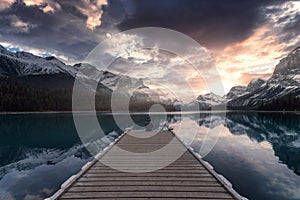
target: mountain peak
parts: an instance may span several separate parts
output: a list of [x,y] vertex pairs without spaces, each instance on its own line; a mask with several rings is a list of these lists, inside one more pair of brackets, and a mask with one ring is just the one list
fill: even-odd
[[4,46],[0,45],[0,53],[7,53],[8,51]]
[[15,55],[19,58],[24,58],[31,59],[39,57],[34,55],[34,54],[28,52],[22,51],[18,52],[16,52]]
[[230,90],[225,96],[226,99],[233,99],[238,97],[242,95],[246,92],[247,88],[248,87],[242,86],[235,86],[230,89]]
[[220,96],[212,92],[210,92],[208,93],[203,95],[199,95],[197,98],[198,101],[204,101],[202,102],[210,101],[223,102],[224,100],[225,99]]
[[53,56],[49,56],[44,58],[47,60],[59,60],[55,57]]
[[5,50],[7,49],[0,44],[0,50]]
[[250,92],[252,92],[256,90],[261,87],[265,82],[266,84],[266,80],[259,78],[255,79],[254,79],[251,81],[250,82],[247,87],[247,91]]
[[300,46],[298,47],[296,47],[290,54],[300,53]]
[[249,84],[247,85],[255,84],[253,83],[260,82],[265,82],[265,80],[261,78],[258,78],[251,80]]
[[300,68],[300,47],[297,47],[297,48],[288,54],[288,56],[280,60],[279,64],[276,65],[274,72],[274,74],[287,74],[294,73],[295,70],[299,70]]

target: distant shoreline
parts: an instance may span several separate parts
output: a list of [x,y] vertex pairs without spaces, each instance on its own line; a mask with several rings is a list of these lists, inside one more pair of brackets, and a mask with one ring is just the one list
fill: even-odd
[[[15,112],[14,111],[4,112],[3,113],[1,110],[0,115],[3,114],[61,114],[59,113],[72,114],[73,112],[76,113],[81,113],[92,112],[90,111],[33,111]],[[96,111],[98,114],[98,112],[101,113],[112,113],[109,111]]]
[[[208,110],[204,110],[200,111],[177,111],[165,112],[163,113],[172,114],[179,114],[184,113],[188,114],[205,113],[252,113],[293,113],[300,114],[300,111],[272,111],[252,110],[212,110],[214,111]],[[27,114],[60,114],[85,113],[93,113],[93,111],[31,111],[17,112],[13,112],[9,111],[11,112],[0,112],[0,115],[8,115]],[[113,114],[111,111],[96,111],[96,113],[100,113]],[[148,114],[148,112],[132,112],[129,114]],[[114,112],[114,114],[125,114],[128,112],[119,111],[118,112]],[[156,113],[159,114],[161,113]]]

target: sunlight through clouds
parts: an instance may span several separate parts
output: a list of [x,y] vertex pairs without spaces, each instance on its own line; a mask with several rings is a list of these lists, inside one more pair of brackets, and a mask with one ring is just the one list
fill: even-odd
[[51,12],[55,13],[54,12],[61,9],[61,6],[56,2],[52,0],[23,0],[26,6],[38,6],[45,12]]
[[[213,66],[213,61],[208,52],[205,48],[197,49],[187,49],[187,53],[183,58],[171,52],[161,49],[160,45],[158,44],[152,48],[147,49],[143,48],[144,38],[140,36],[121,33],[116,37],[109,38],[111,41],[107,44],[106,49],[107,54],[118,59],[109,67],[109,70],[114,73],[118,73],[122,72],[131,77],[142,78],[149,87],[162,90],[159,85],[161,84],[167,87],[177,87],[176,91],[180,91],[183,93],[191,93],[190,89],[191,87],[194,93],[197,95],[201,92],[209,92],[206,81],[209,81],[212,86],[215,79],[213,79],[219,75],[212,70],[207,73]],[[195,96],[191,96],[191,94],[186,94],[186,96],[189,101],[195,98]],[[185,88],[181,87],[187,82],[190,84],[190,88]],[[120,49],[124,49],[125,53],[119,55]],[[191,59],[193,62],[194,66],[190,63]],[[101,66],[100,62],[97,66]]]
[[[268,34],[271,29],[267,27],[261,27],[254,32],[254,34],[244,41],[235,44],[227,47],[221,51],[216,53],[216,65],[226,79],[226,77],[231,78],[234,76],[240,80],[244,73],[247,74],[271,74],[273,71],[275,66],[279,61],[279,60],[284,54],[283,50],[284,48],[284,44],[277,44],[276,40],[276,36]],[[232,84],[248,84],[243,82],[237,82],[238,80],[234,79]]]
[[[135,36],[124,35],[114,41],[115,45],[109,47],[109,56],[121,57],[115,64],[115,67],[127,69],[126,65],[135,65],[140,66],[140,70],[135,73],[142,76],[142,70],[155,69],[155,65],[165,66],[164,70],[176,70],[192,83],[195,93],[201,94],[206,92],[202,78],[213,82],[215,73],[209,70],[216,67],[221,75],[226,92],[234,85],[246,85],[254,78],[269,78],[279,60],[285,56],[296,47],[300,45],[300,19],[299,14],[300,2],[294,1],[262,4],[259,0],[251,3],[240,2],[241,9],[248,8],[250,13],[232,18],[232,11],[236,11],[237,7],[227,7],[221,4],[215,8],[211,8],[225,11],[222,17],[203,10],[203,14],[199,15],[193,8],[204,6],[201,2],[193,2],[188,6],[191,12],[196,14],[191,18],[184,18],[185,23],[178,19],[177,15],[190,16],[184,11],[176,8],[183,3],[174,3],[174,8],[165,13],[160,10],[166,5],[154,4],[149,1],[145,6],[142,2],[95,0],[25,0],[16,2],[15,0],[1,0],[0,5],[0,22],[3,28],[1,31],[0,42],[24,49],[32,50],[40,55],[45,55],[42,52],[57,56],[68,64],[74,64],[81,61],[97,44],[106,39],[111,39],[113,35],[131,28],[149,26],[158,26],[172,14],[175,22],[163,23],[166,27],[179,31],[191,37],[204,46],[202,52],[196,52],[192,49],[186,49],[187,53],[183,59],[161,51],[158,46],[150,51],[146,49],[136,49],[143,40]],[[193,60],[197,65],[197,69],[192,69],[186,61]],[[119,48],[126,48],[126,54],[120,56],[116,53]],[[165,72],[159,72],[155,76],[168,77]],[[159,12],[154,17],[152,8],[156,8]],[[201,77],[194,71],[201,70]],[[211,19],[213,23],[208,23],[204,19]],[[202,56],[204,51],[208,57]],[[141,14],[139,9],[144,10]],[[156,18],[161,17],[161,21]],[[225,23],[220,23],[223,19]],[[185,48],[183,44],[180,48]]]

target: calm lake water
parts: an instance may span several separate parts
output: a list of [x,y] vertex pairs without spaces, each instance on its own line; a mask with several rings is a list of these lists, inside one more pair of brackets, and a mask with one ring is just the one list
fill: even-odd
[[[300,199],[300,115],[277,113],[229,113],[225,115],[221,113],[200,113],[181,115],[173,114],[168,116],[167,120],[174,128],[175,132],[180,129],[178,136],[185,140],[195,138],[191,145],[196,152],[205,152],[213,147],[203,159],[212,164],[217,172],[227,178],[238,192],[249,199],[270,199],[275,200]],[[22,114],[0,115],[0,199],[42,199],[51,195],[58,189],[62,183],[72,175],[77,173],[84,164],[93,158],[83,146],[74,126],[72,114]],[[101,139],[103,148],[113,141],[121,132],[114,122],[113,117],[109,114],[98,113],[98,117],[106,136]],[[147,116],[142,114],[132,115],[133,120],[140,125],[144,124]],[[191,133],[190,129],[196,130],[195,136]],[[212,131],[218,129],[218,134]]]

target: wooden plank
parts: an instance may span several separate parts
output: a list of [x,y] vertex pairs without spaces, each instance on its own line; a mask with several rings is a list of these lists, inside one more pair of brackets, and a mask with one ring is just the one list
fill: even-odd
[[208,173],[202,174],[198,173],[188,174],[181,174],[167,173],[169,174],[163,173],[140,173],[134,174],[124,173],[112,174],[114,173],[107,174],[101,173],[97,174],[93,174],[87,173],[89,174],[86,174],[82,177],[91,178],[99,178],[106,177],[104,178],[115,177],[144,177],[142,178],[151,177],[163,177],[163,178],[167,176],[170,177],[174,177],[187,178],[194,177],[192,178],[198,177],[202,178],[203,177],[212,177],[212,175]]
[[144,180],[130,180],[122,181],[118,180],[114,181],[105,181],[97,180],[99,181],[89,182],[81,182],[81,181],[74,183],[73,187],[80,186],[84,187],[99,186],[99,185],[104,186],[120,186],[124,187],[125,185],[128,186],[186,186],[190,187],[195,186],[216,187],[222,187],[219,183],[215,181],[213,182],[199,182],[198,180],[194,181],[188,180],[176,180],[178,181],[170,180],[166,180],[158,182],[156,181],[149,181],[145,182]]
[[141,191],[136,192],[132,191],[128,192],[119,191],[115,192],[85,192],[87,193],[81,192],[69,192],[65,193],[64,198],[68,199],[69,198],[104,198],[104,199],[108,197],[120,198],[137,197],[141,198],[154,197],[160,197],[175,198],[173,197],[180,198],[215,198],[232,199],[232,196],[230,195],[226,192],[189,192],[175,191],[169,192],[167,191],[161,192],[161,190],[157,190],[159,191],[151,191],[153,192],[145,191]]
[[[178,167],[172,166],[173,167],[163,168],[157,171],[157,173],[185,173],[183,172],[190,173],[201,173],[205,172],[208,173],[206,169],[205,168],[197,167],[191,168],[193,167],[187,168],[186,168],[179,166]],[[107,167],[94,167],[88,172],[103,173],[123,173],[122,171],[115,169],[111,169]],[[148,167],[144,167],[144,169],[148,169]]]
[[[169,131],[162,131],[155,135],[151,132],[144,132],[140,131],[125,135],[115,145],[122,149],[136,153],[143,153],[152,152],[163,147],[167,144],[172,145],[176,150],[183,151],[182,155],[175,161],[169,159],[173,154],[172,150],[165,154],[161,154],[158,156],[147,156],[147,154],[136,154],[120,156],[114,147],[109,150],[106,154],[97,161],[86,171],[66,188],[62,194],[58,196],[58,199],[150,199],[234,199],[232,194],[228,191],[212,173],[196,159],[194,155],[187,151],[185,146]],[[158,167],[156,171],[137,173],[130,173],[119,170],[146,170]],[[107,165],[117,166],[116,170]],[[138,138],[131,135],[141,136],[143,138]],[[145,138],[150,135],[152,137]],[[165,165],[167,166],[160,168]]]
[[171,181],[193,181],[212,182],[216,182],[216,179],[212,177],[170,177],[164,176],[166,177],[101,177],[101,178],[83,177],[79,180],[83,182],[100,181],[126,181],[133,180],[138,181],[136,180],[153,181],[162,181],[166,180]]
[[146,155],[141,156],[125,155],[119,156],[121,155],[113,155],[109,154],[111,155],[106,155],[110,157],[108,158],[101,159],[101,162],[104,161],[108,160],[116,162],[128,161],[135,160],[139,160],[148,162],[157,161],[162,161],[167,160],[172,161],[169,163],[174,163],[179,162],[181,163],[182,161],[187,162],[192,162],[197,163],[197,161],[190,160],[194,158],[190,156],[182,156],[175,160],[169,158],[172,156],[177,156],[175,155],[167,155],[151,156],[151,158],[149,154],[149,158],[145,158]]
[[[145,198],[135,197],[120,197],[116,198],[114,197],[110,197],[100,198],[93,197],[89,198],[60,198],[63,199],[82,200],[104,200],[102,199],[115,200],[123,199],[130,200],[146,200],[144,199],[151,200],[163,200],[170,199],[174,200],[175,199],[181,200],[184,198],[170,197],[166,197],[162,198],[158,197],[149,197]],[[200,200],[229,200],[234,198],[194,198],[186,197],[183,199],[194,200]]]
[[[123,197],[114,198],[116,197],[111,197],[99,198],[94,197],[90,198],[60,198],[63,199],[82,200],[104,200],[102,199],[115,200],[123,199],[130,200],[146,200],[144,199],[151,200],[163,200],[170,199],[174,200],[176,199],[181,200],[184,198],[170,197],[166,197],[162,198],[158,197],[149,197],[145,198],[135,197]],[[183,199],[194,200],[226,200],[235,199],[233,198],[200,198],[193,198],[187,197]]]
[[[164,175],[173,174],[180,174],[178,173],[185,174],[210,174],[204,169],[172,169],[168,168],[170,169],[162,169],[157,172],[154,173],[159,174],[166,174]],[[89,170],[89,174],[122,174],[124,173],[117,170],[102,169],[98,169],[92,168],[94,169]]]
[[[142,161],[140,162],[136,161],[133,163],[129,161],[107,161],[106,160],[105,165],[112,164],[118,164],[118,166],[132,166],[132,165],[140,167],[161,166],[164,162],[159,161],[147,162],[148,161],[142,162]],[[196,162],[174,162],[167,166],[174,167],[189,167],[187,166],[196,167],[200,165]],[[98,166],[97,163],[96,165]],[[148,166],[145,166],[146,165]]]
[[138,185],[132,186],[127,185],[121,186],[113,186],[115,187],[107,186],[103,186],[99,185],[101,186],[80,187],[72,187],[67,191],[70,192],[104,192],[102,191],[111,192],[115,192],[124,191],[128,192],[133,191],[131,192],[142,191],[154,191],[152,192],[164,190],[164,192],[168,191],[169,192],[175,191],[190,192],[195,192],[199,191],[206,192],[226,192],[226,190],[222,187],[221,186],[215,187],[193,186],[188,186],[190,187],[182,186],[155,186],[147,185],[142,186]]
[[[204,167],[200,166],[168,166],[159,170],[164,171],[178,171],[180,172],[182,170],[194,170],[199,171],[203,170],[207,172],[207,171]],[[106,166],[92,166],[94,167],[90,170],[107,170],[118,171],[120,170],[111,169],[110,167]],[[139,169],[147,169],[147,167],[136,167]],[[124,167],[125,170],[130,168],[128,168]]]

